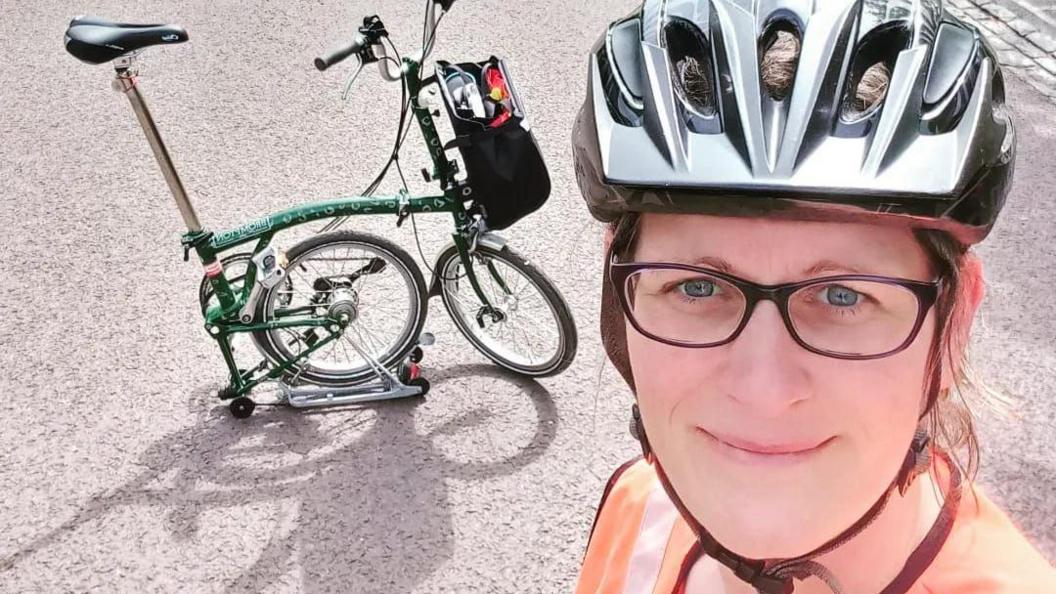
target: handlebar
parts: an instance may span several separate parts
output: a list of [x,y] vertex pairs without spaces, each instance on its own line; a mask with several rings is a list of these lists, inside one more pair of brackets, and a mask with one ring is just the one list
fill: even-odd
[[[385,48],[380,42],[382,37],[387,37],[388,33],[378,16],[364,17],[364,22],[352,43],[346,47],[340,48],[324,56],[315,58],[314,65],[319,71],[323,71],[354,54],[358,54],[364,63],[379,62],[379,69],[384,79],[391,81],[397,81],[402,79],[402,68],[398,62],[394,72],[389,62],[394,60],[387,59]],[[436,6],[439,5],[443,13],[448,12],[456,0],[428,0],[426,8],[426,22],[433,26],[434,31],[439,19],[436,15]],[[431,51],[436,38],[429,38],[418,60],[423,62]]]
[[353,54],[358,53],[363,49],[367,42],[367,37],[360,33],[351,44],[346,47],[337,49],[322,57],[315,58],[314,63],[315,67],[320,71],[324,71],[328,68],[340,62]]

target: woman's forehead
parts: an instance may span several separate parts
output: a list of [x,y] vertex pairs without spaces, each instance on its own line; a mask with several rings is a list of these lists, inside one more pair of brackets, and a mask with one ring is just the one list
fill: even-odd
[[724,217],[701,215],[645,213],[640,219],[635,244],[635,260],[691,263],[718,269],[752,280],[763,282],[780,282],[827,273],[861,273],[929,279],[928,257],[910,229],[859,223],[802,221],[759,218]]

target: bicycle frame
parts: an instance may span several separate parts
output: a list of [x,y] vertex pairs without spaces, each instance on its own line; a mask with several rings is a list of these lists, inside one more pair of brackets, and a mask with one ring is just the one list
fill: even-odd
[[[427,145],[434,167],[433,177],[445,191],[442,195],[410,196],[405,191],[385,196],[354,196],[309,203],[268,215],[235,228],[213,233],[202,227],[137,85],[134,53],[116,60],[114,88],[128,96],[189,231],[181,238],[186,260],[193,248],[206,271],[206,275],[220,305],[209,309],[205,315],[205,329],[218,341],[232,378],[233,396],[244,394],[260,383],[280,376],[296,362],[339,337],[348,320],[304,319],[255,324],[236,315],[246,304],[256,283],[257,266],[250,260],[241,291],[237,295],[223,271],[218,254],[240,245],[255,241],[254,255],[265,249],[276,233],[291,227],[322,219],[361,215],[434,213],[447,212],[453,215],[456,231],[452,236],[469,281],[485,308],[492,307],[483,292],[473,271],[468,238],[474,233],[472,218],[465,208],[461,185],[456,182],[457,163],[447,158],[429,108],[419,104],[419,94],[423,86],[419,78],[421,63],[412,58],[403,58],[401,72],[411,98],[411,107]],[[295,358],[257,378],[251,377],[259,368],[244,372],[237,367],[230,349],[230,334],[274,329],[286,327],[320,327],[329,331],[329,336],[319,340]],[[489,264],[489,271],[504,291],[509,290]]]

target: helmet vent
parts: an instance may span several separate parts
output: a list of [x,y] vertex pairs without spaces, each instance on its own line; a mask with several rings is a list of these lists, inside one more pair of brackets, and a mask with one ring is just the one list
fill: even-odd
[[[860,41],[849,70],[839,119],[845,124],[864,124],[864,120],[871,120],[880,110],[885,100],[891,79],[891,75],[901,51],[908,46],[910,39],[910,30],[906,21],[891,21],[872,30]],[[862,128],[861,132],[865,133],[868,126]]]
[[711,52],[707,39],[697,26],[688,20],[678,17],[670,18],[664,29],[664,39],[672,72],[672,77],[677,93],[689,109],[701,116],[708,117],[713,116],[717,110],[716,89],[713,80]]
[[852,120],[857,120],[869,114],[878,107],[885,97],[891,77],[890,71],[884,62],[877,62],[866,68],[861,77],[856,83],[845,107],[844,114],[845,119]]
[[701,64],[696,57],[687,56],[675,65],[683,92],[687,101],[694,105],[698,110],[706,114],[713,111],[715,102],[710,80]]
[[762,37],[760,45],[761,49],[760,68],[761,81],[769,96],[776,101],[783,101],[791,92],[794,83],[801,47],[801,41],[795,30],[785,23],[781,22],[770,26],[767,34]]

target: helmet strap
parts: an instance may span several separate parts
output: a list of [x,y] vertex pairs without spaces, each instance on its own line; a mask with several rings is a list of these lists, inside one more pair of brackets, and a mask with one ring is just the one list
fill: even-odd
[[918,426],[908,451],[896,479],[896,483],[900,495],[903,496],[917,476],[927,471],[932,463],[932,449],[930,445],[930,437],[925,428]]

